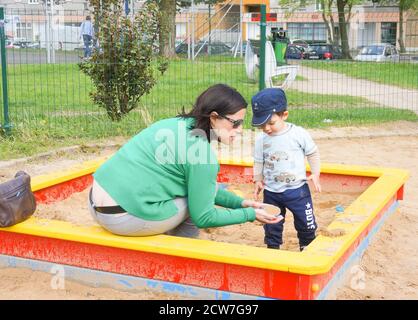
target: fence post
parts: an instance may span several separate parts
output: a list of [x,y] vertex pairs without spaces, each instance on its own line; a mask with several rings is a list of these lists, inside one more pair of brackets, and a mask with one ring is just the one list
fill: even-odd
[[4,8],[0,6],[0,45],[1,59],[2,81],[3,102],[4,114],[4,128],[6,135],[9,135],[11,130],[11,126],[9,118],[8,91],[7,78],[7,74],[6,47],[5,42],[6,44],[5,25],[5,19]]
[[259,63],[259,90],[261,90],[265,88],[265,58],[266,36],[266,5],[261,5],[260,31],[260,48],[259,52],[260,56]]

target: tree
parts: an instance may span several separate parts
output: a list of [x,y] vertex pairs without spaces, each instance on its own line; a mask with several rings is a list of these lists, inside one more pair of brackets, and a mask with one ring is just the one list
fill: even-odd
[[[324,22],[327,29],[327,37],[329,43],[335,43],[334,28],[335,23],[332,9],[334,4],[334,0],[320,0],[321,8],[321,14]],[[297,1],[291,0],[280,0],[280,4],[288,9],[288,13],[293,14],[297,10],[305,7],[308,5],[312,5],[316,4],[316,0],[301,0]]]
[[[351,59],[349,44],[348,39],[347,27],[349,23],[351,16],[351,10],[353,6],[362,2],[362,0],[335,0],[337,9],[339,30],[340,37],[343,55],[343,58]],[[332,8],[334,0],[321,0],[322,8],[322,16],[327,27],[329,40],[335,43],[335,38],[330,39],[330,33],[334,38],[333,27],[334,25]],[[280,0],[280,5],[288,7],[292,11],[304,7],[309,4],[313,4],[317,1],[313,0],[301,0],[297,1],[291,0]],[[331,27],[332,31],[330,32]]]
[[[148,1],[157,3],[159,7],[160,15],[160,19],[159,23],[160,27],[159,42],[160,47],[159,52],[161,56],[166,57],[173,57],[175,54],[175,39],[176,33],[175,20],[177,12],[180,7],[187,7],[191,6],[192,0],[181,0],[177,1],[173,0],[148,0]],[[215,4],[224,2],[226,0],[195,0],[194,2],[195,4],[202,3],[208,4],[210,9]],[[210,17],[209,22],[210,24]]]
[[333,44],[337,41],[335,41],[334,32],[334,19],[333,15],[332,8],[334,1],[335,0],[321,0],[322,16],[322,17],[324,21],[328,32],[327,33],[328,42]]
[[160,26],[159,39],[159,51],[160,55],[166,57],[170,57],[175,56],[175,47],[176,29],[175,20],[177,11],[176,8],[176,1],[172,0],[159,0],[159,6],[160,16],[159,22]]
[[399,23],[399,34],[398,41],[400,48],[400,52],[404,53],[405,52],[406,52],[404,40],[403,41],[404,35],[404,27],[403,29],[404,21],[404,14],[409,10],[414,11],[418,11],[418,2],[415,0],[399,0],[399,16],[400,14]]
[[[336,0],[338,16],[338,20],[340,37],[343,56],[343,58],[350,59],[352,58],[349,51],[349,46],[347,28],[351,14],[352,1],[350,0]],[[348,15],[348,19],[346,16],[346,12],[345,11],[347,7],[347,5],[349,10]]]
[[151,2],[146,4],[135,16],[126,16],[123,12],[123,2],[118,0],[90,0],[93,8],[94,21],[101,21],[96,35],[100,48],[95,50],[90,60],[79,64],[81,70],[91,78],[95,88],[90,94],[96,104],[101,107],[105,108],[108,115],[113,121],[119,121],[125,115],[138,106],[140,98],[145,94],[149,93],[156,82],[157,68],[162,74],[168,66],[162,61],[154,62],[153,58],[156,50],[156,45],[158,34],[158,8],[156,4]]
[[404,40],[404,31],[405,13],[408,11],[418,11],[418,1],[414,0],[377,0],[373,2],[375,2],[381,4],[394,4],[398,5],[399,9],[399,30],[398,43],[400,48],[400,52],[404,53],[405,52],[406,52]]

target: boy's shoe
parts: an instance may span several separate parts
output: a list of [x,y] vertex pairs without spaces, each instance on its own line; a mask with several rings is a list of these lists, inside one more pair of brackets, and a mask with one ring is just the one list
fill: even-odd
[[300,249],[301,253],[307,246],[301,246]]
[[267,245],[267,248],[270,249],[275,249],[280,250],[280,245],[278,246]]

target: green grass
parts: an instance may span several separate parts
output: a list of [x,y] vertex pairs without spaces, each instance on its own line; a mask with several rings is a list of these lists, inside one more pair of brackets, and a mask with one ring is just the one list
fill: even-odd
[[314,113],[311,109],[298,109],[290,113],[288,121],[308,128],[323,128],[336,126],[340,127],[345,126],[374,125],[386,122],[390,122],[404,120],[418,122],[418,115],[412,111],[378,107],[361,108],[357,107],[351,107],[349,108],[323,108],[315,109]]
[[309,67],[341,73],[353,78],[356,78],[369,80],[383,84],[394,85],[402,88],[413,89],[418,89],[418,64],[404,62],[400,63],[390,63],[362,62],[350,61],[304,61],[303,64]]
[[[13,136],[9,138],[0,137],[0,160],[32,155],[56,147],[87,143],[89,141],[117,136],[129,137],[147,126],[147,117],[153,122],[163,118],[176,116],[183,107],[187,110],[191,108],[197,96],[211,85],[218,83],[226,83],[236,88],[250,104],[252,95],[258,91],[258,83],[247,80],[242,60],[238,58],[217,56],[199,58],[193,62],[182,59],[172,60],[166,73],[160,78],[150,94],[143,97],[139,108],[129,114],[119,122],[113,122],[108,119],[105,110],[92,104],[88,93],[93,89],[90,79],[83,74],[75,64],[37,65],[8,65],[8,72],[10,116],[13,126]],[[417,115],[413,112],[388,108],[381,108],[366,99],[353,96],[309,94],[293,90],[287,90],[290,117],[289,121],[308,127],[340,126],[356,124],[371,124],[399,120],[417,121]],[[251,108],[248,108],[245,127],[250,129]],[[324,122],[325,119],[332,119],[331,123]],[[3,123],[2,113],[0,123]]]

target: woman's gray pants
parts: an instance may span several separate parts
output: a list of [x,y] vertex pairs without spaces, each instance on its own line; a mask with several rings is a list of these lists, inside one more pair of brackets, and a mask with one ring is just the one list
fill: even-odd
[[105,214],[95,211],[91,204],[89,198],[88,206],[91,214],[96,222],[111,233],[124,236],[146,236],[162,234],[185,237],[197,238],[199,234],[199,229],[192,221],[189,214],[187,203],[187,198],[174,198],[174,202],[178,209],[177,214],[165,220],[157,221],[144,220],[129,213]]

